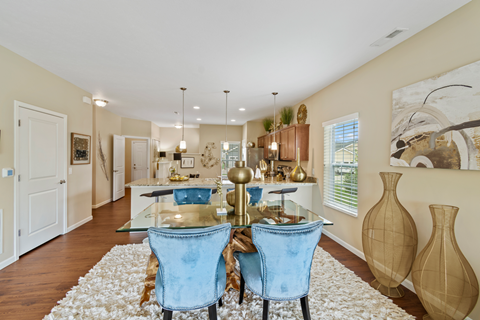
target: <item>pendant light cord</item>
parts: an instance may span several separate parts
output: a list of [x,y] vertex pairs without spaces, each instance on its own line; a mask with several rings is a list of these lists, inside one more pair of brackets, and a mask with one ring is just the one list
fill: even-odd
[[185,116],[184,109],[184,96],[185,90],[182,90],[183,98],[182,97],[183,112],[182,111],[183,117],[182,133],[182,141],[184,141],[184,114]]
[[227,90],[224,90],[224,92],[226,95],[226,105],[225,122],[226,126],[225,127],[225,143],[228,143],[227,136],[228,119],[227,114],[228,116],[228,93],[231,91]]
[[276,95],[279,93],[277,92],[272,92],[272,94],[274,97],[274,120],[273,125],[274,127],[273,142],[277,142],[275,140],[276,124]]

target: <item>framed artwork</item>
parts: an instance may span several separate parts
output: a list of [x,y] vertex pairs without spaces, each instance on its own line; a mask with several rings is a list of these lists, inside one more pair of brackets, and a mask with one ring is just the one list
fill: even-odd
[[393,166],[466,170],[480,170],[480,60],[473,63],[393,91],[392,129],[391,134],[390,165]]
[[182,157],[181,164],[181,168],[194,168],[195,164],[195,158],[193,157]]
[[91,136],[72,132],[71,135],[71,165],[77,165],[90,164],[91,160]]

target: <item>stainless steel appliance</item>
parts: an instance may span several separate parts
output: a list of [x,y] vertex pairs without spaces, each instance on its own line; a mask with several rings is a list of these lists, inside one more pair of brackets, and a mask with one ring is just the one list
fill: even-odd
[[258,166],[259,166],[259,162],[264,159],[264,149],[262,148],[246,148],[246,166],[252,168],[250,169],[255,170],[257,165]]

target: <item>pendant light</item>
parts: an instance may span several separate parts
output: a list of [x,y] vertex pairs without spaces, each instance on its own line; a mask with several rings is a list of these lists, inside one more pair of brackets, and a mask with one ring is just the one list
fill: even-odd
[[182,141],[180,141],[179,149],[181,150],[185,150],[186,148],[186,142],[184,138],[184,126],[185,128],[184,118],[185,114],[184,109],[184,96],[185,90],[188,88],[183,87],[179,88],[182,90],[183,98],[182,102],[183,108],[182,114],[183,114],[182,134]]
[[228,151],[229,149],[229,145],[227,137],[227,126],[228,120],[227,122],[228,105],[228,93],[231,91],[227,90],[224,90],[224,92],[226,95],[226,115],[225,119],[226,126],[225,131],[226,129],[225,137],[225,141],[223,145],[223,150]]
[[274,97],[274,123],[273,121],[274,128],[273,137],[273,141],[271,145],[271,150],[277,150],[278,148],[277,144],[275,140],[275,135],[276,123],[275,119],[276,109],[276,95],[279,93],[277,92],[272,92],[272,94]]

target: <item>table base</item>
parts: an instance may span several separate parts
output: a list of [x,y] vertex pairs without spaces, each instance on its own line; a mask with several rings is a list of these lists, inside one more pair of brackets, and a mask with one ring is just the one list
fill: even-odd
[[[232,289],[239,291],[240,276],[235,273],[235,269],[236,261],[233,255],[234,251],[238,251],[246,253],[251,252],[258,252],[252,241],[251,228],[237,228],[232,230],[230,241],[222,253],[224,257],[226,264],[227,282],[225,291]],[[159,265],[158,261],[155,255],[151,252],[146,271],[147,276],[144,282],[144,289],[142,293],[140,304],[141,305],[145,302],[150,300],[150,293],[155,287],[155,281],[156,275]]]

